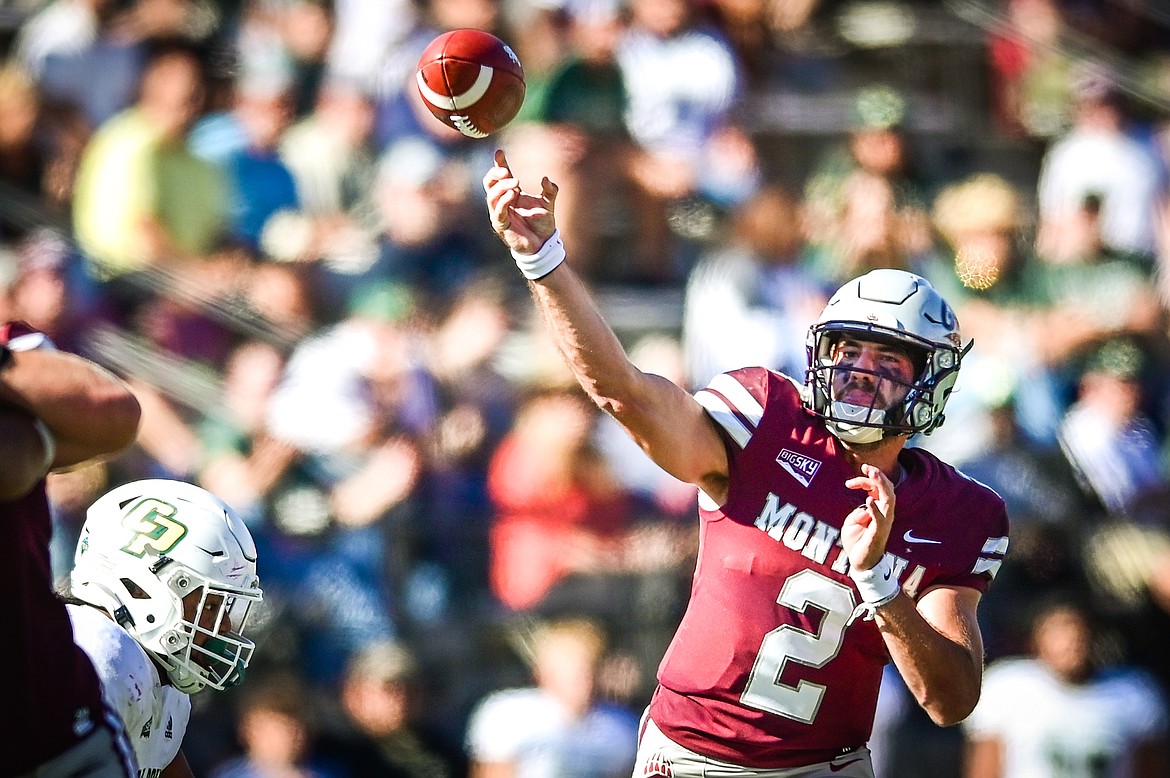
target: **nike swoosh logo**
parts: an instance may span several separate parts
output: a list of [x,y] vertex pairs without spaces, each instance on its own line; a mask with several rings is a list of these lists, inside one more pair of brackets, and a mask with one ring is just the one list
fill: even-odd
[[930,539],[921,538],[914,536],[912,530],[907,530],[903,537],[906,542],[912,543],[935,544],[941,544],[943,541]]
[[861,761],[863,760],[859,757],[849,761],[837,764],[830,764],[829,767],[831,772],[837,772],[849,766]]

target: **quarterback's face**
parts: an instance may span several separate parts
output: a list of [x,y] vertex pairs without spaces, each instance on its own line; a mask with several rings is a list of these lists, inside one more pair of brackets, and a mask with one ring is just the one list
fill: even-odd
[[844,338],[834,344],[831,353],[832,363],[838,369],[832,370],[832,394],[834,400],[860,406],[884,410],[892,407],[904,399],[915,376],[914,362],[906,349],[887,343],[849,338]]

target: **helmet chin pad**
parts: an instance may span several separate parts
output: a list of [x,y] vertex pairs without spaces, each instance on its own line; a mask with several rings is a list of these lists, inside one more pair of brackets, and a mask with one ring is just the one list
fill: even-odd
[[194,672],[189,668],[184,666],[176,666],[167,670],[167,674],[171,684],[178,690],[186,694],[194,694],[203,689],[206,685],[202,677]]
[[837,401],[832,401],[831,406],[831,414],[825,422],[834,435],[847,443],[860,444],[876,443],[882,439],[885,431],[882,426],[885,420],[886,410]]

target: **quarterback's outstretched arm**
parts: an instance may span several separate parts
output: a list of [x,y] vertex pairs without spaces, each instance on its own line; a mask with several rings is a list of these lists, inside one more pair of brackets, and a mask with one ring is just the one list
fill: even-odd
[[[544,322],[578,382],[596,405],[612,415],[659,466],[681,480],[697,485],[719,503],[726,496],[728,463],[722,441],[704,410],[685,390],[660,376],[644,373],[631,363],[615,334],[602,317],[581,279],[563,262],[530,283],[533,297]],[[493,229],[513,252],[522,258],[538,256],[550,241],[557,240],[554,213],[557,186],[545,177],[540,194],[523,193],[501,150],[496,152],[495,164],[483,179]]]

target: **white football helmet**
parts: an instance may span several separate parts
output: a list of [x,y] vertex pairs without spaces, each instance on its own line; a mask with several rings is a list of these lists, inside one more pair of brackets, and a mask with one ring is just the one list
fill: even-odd
[[256,566],[256,548],[247,527],[228,505],[197,485],[168,480],[140,480],[113,489],[90,505],[77,547],[70,585],[74,597],[104,609],[165,668],[173,686],[190,695],[207,686],[221,690],[239,683],[255,649],[254,643],[243,636],[250,608],[262,598]]
[[[846,283],[830,299],[816,323],[810,328],[806,342],[809,364],[805,382],[804,401],[808,408],[825,419],[830,430],[840,439],[852,443],[873,443],[887,434],[928,434],[944,422],[943,410],[957,377],[962,358],[974,342],[963,345],[957,319],[952,309],[925,278],[897,269],[876,269]],[[901,402],[889,409],[834,401],[831,387],[835,370],[856,371],[855,367],[833,366],[832,347],[845,334],[862,339],[890,342],[907,348],[919,372]]]

